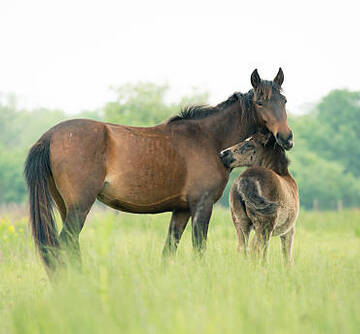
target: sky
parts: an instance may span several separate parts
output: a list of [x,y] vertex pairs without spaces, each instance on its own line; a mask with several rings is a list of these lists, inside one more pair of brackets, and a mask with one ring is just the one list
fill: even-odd
[[235,91],[247,92],[251,88],[250,79],[251,72],[256,68],[263,79],[273,79],[281,65],[285,75],[284,88],[290,114],[305,112],[332,89],[341,88],[360,91],[360,5],[358,1],[224,1],[165,1],[161,0],[143,1],[103,1],[0,0],[0,90],[2,94],[15,93],[19,98],[20,106],[28,108],[44,107],[62,109],[68,113],[100,108],[114,97],[110,87],[130,82],[149,81],[161,84],[167,83],[171,88],[169,99],[176,100],[196,87],[210,93],[210,103],[215,104],[224,100]]

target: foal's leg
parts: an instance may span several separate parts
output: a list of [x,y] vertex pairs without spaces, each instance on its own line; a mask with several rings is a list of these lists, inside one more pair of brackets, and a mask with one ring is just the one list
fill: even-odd
[[258,258],[262,255],[263,262],[265,262],[267,257],[267,252],[269,244],[269,241],[274,230],[276,217],[270,216],[257,216],[254,221],[255,229],[255,235],[252,244],[252,249],[254,256]]
[[255,227],[255,233],[251,241],[250,250],[251,255],[254,260],[256,260],[260,257],[261,251],[261,244],[262,232],[259,230],[260,229]]
[[190,211],[174,211],[172,214],[167,237],[163,251],[163,258],[164,258],[170,255],[175,255],[179,242],[188,222],[190,215]]
[[284,235],[281,236],[282,250],[283,256],[285,263],[290,264],[288,265],[293,265],[293,243],[295,232],[295,227],[292,227],[289,232],[288,232]]
[[240,252],[244,252],[244,255],[247,256],[248,248],[248,242],[252,224],[251,221],[244,210],[241,208],[235,211],[232,207],[231,209],[232,219],[236,230],[238,241],[238,251]]
[[251,229],[251,222],[248,218],[247,220],[243,219],[245,220],[233,220],[237,235],[238,241],[238,249],[237,247],[238,253],[243,252],[245,256],[247,256],[248,250],[248,245],[249,237]]
[[204,195],[196,204],[191,206],[192,228],[192,239],[193,247],[200,255],[204,252],[206,248],[206,244],[208,228],[209,221],[212,213],[213,207],[214,202],[209,195]]

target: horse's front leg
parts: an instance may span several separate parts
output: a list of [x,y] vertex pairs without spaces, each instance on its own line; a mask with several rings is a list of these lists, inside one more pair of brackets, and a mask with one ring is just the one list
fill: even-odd
[[208,194],[204,194],[201,198],[196,204],[192,206],[191,210],[192,224],[192,239],[193,247],[201,256],[206,248],[206,244],[207,236],[209,221],[211,217],[212,212],[214,203],[214,200]]
[[168,234],[163,251],[162,256],[163,254],[163,259],[171,255],[175,255],[180,240],[183,233],[187,225],[188,221],[190,217],[190,211],[174,211],[172,215],[169,227]]

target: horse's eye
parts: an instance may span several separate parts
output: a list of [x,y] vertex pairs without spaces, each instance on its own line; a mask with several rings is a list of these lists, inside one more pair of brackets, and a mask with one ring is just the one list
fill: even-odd
[[255,103],[259,106],[262,106],[264,104],[260,101],[258,101]]

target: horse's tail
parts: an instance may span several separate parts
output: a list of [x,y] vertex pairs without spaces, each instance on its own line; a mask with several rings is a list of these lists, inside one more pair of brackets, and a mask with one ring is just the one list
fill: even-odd
[[268,215],[273,214],[278,206],[278,204],[274,202],[268,200],[259,194],[260,191],[257,183],[258,181],[251,177],[242,177],[238,185],[238,190],[241,196],[245,203],[248,207],[256,212],[264,215]]
[[49,189],[49,184],[53,176],[52,175],[50,160],[50,137],[45,136],[40,139],[30,150],[25,163],[24,173],[28,188],[29,194],[30,216],[30,223],[35,244],[47,268],[53,268],[58,260],[58,252],[59,244],[56,226],[53,214],[53,201]]

